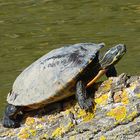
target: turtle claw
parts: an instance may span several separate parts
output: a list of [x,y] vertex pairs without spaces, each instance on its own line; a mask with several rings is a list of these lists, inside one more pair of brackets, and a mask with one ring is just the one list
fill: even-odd
[[93,104],[92,100],[93,99],[89,98],[84,100],[80,102],[79,101],[79,105],[81,109],[88,110],[92,108]]
[[9,118],[10,117],[5,116],[3,120],[3,126],[9,128],[15,128],[20,127],[20,123],[16,121]]
[[21,109],[21,107],[12,105],[10,104],[8,104],[5,110],[3,121],[3,126],[9,128],[15,128],[20,127],[20,124],[22,117],[18,114]]

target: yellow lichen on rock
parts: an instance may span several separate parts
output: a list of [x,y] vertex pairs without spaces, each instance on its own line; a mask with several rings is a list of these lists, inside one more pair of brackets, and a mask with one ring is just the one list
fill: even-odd
[[49,137],[47,136],[49,135],[45,133],[43,136],[45,138]]
[[47,121],[51,123],[52,122],[58,117],[52,114],[47,117]]
[[86,122],[92,119],[93,117],[94,119],[94,113],[89,112],[85,112],[87,111],[81,109],[79,112],[77,117],[80,118],[84,119],[82,120]]
[[137,83],[133,83],[132,85],[131,83],[130,89],[133,91],[136,87]]
[[128,115],[126,119],[131,120],[138,115],[138,112],[136,111],[134,111]]
[[126,91],[127,90],[123,90],[122,94],[121,95],[121,102],[125,105],[127,105],[129,103],[129,99],[128,94]]
[[26,127],[22,129],[21,130],[18,134],[18,138],[21,139],[27,139],[31,136],[36,136],[36,130],[34,129],[28,128],[30,127]]
[[27,117],[25,121],[25,124],[29,126],[33,125],[35,123],[35,119],[32,117]]
[[69,109],[63,112],[67,115],[69,115],[71,112],[71,110]]
[[72,107],[64,111],[63,114],[69,115],[71,113],[76,114],[76,110],[75,112],[76,107],[72,106]]
[[96,106],[92,108],[92,112],[89,112],[84,110],[80,108],[78,104],[74,104],[76,105],[70,107],[70,108],[63,112],[63,114],[69,115],[71,113],[75,115],[77,117],[75,118],[80,118],[81,119],[85,122],[89,121],[94,118],[95,115],[94,115],[96,108]]
[[101,136],[99,140],[106,140],[106,137],[105,136]]
[[28,133],[29,128],[24,128],[22,129],[21,130],[18,134],[18,138],[20,139],[24,139],[25,140],[30,137],[29,131]]
[[53,137],[57,137],[62,136],[63,132],[62,128],[61,127],[57,127],[59,128],[55,128],[57,129],[53,131],[52,136]]
[[108,79],[108,80],[104,82],[103,91],[107,91],[110,90],[112,83],[112,79]]
[[125,106],[119,106],[115,108],[110,110],[111,111],[107,113],[107,117],[108,116],[115,118],[116,121],[119,122],[123,121],[126,117],[127,111]]
[[36,130],[34,129],[30,129],[29,131],[32,136],[36,136]]
[[48,138],[48,134],[46,133],[42,135],[41,135],[39,139],[40,140],[46,140]]
[[105,105],[107,103],[108,95],[109,94],[104,94],[99,97],[95,99],[95,103],[99,104],[100,105]]
[[140,98],[140,93],[139,93],[135,95],[138,96],[136,97]]
[[43,129],[43,125],[42,124],[38,124],[36,127],[36,129]]
[[81,118],[84,122],[87,122],[94,118],[95,115],[96,105],[93,109],[92,107],[92,112],[89,112],[82,109],[80,109],[77,115],[77,118]]
[[75,125],[71,122],[69,122],[68,125],[64,126],[65,125],[59,125],[61,126],[57,128],[53,131],[52,136],[52,137],[56,138],[54,137],[60,137],[65,133],[71,129],[69,128],[71,128]]
[[66,132],[67,131],[75,125],[71,122],[69,122],[67,126],[64,126],[64,131]]

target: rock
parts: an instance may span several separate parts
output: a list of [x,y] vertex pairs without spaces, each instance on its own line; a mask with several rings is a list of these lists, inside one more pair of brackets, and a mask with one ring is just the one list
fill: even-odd
[[0,139],[9,140],[27,139],[40,140],[45,140],[51,139],[62,140],[60,139],[69,140],[83,140],[81,139],[87,140],[91,139],[98,140],[128,140],[126,139],[135,140],[140,140],[140,76],[129,76],[125,74],[121,74],[120,76],[116,77],[112,77],[105,81],[101,83],[101,82],[96,84],[94,90],[92,93],[94,96],[93,100],[94,104],[93,108],[88,112],[81,110],[74,97],[70,97],[70,98],[55,104],[49,107],[48,106],[44,108],[39,110],[40,111],[29,112],[25,115],[24,119],[20,128],[12,129],[3,128],[3,127],[0,123]]

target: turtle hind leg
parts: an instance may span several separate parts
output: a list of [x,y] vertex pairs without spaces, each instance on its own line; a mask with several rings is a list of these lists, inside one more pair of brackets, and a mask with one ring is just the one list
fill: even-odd
[[21,109],[21,107],[13,106],[15,105],[8,104],[5,110],[3,121],[3,126],[9,128],[15,128],[20,127],[20,122],[18,118],[17,119],[17,114]]
[[92,108],[93,104],[92,99],[87,97],[87,93],[85,84],[81,81],[78,81],[76,85],[76,98],[78,101],[78,103],[81,109],[88,110]]

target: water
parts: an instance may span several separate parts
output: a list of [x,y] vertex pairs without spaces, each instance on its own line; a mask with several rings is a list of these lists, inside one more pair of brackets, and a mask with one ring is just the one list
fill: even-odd
[[123,43],[127,45],[127,53],[119,63],[116,67],[117,67],[119,74],[125,72],[132,75],[136,75],[140,74],[140,39],[139,41],[140,33],[140,5],[139,0],[116,0],[112,1],[106,0],[100,0],[96,1],[90,0],[77,0],[79,1],[71,0],[59,0],[61,1],[53,0],[23,0],[25,1],[17,0],[0,0],[0,97],[0,116],[2,116],[3,111],[6,104],[6,97],[12,86],[12,84],[21,71],[41,56],[53,49],[67,44],[72,44],[82,42],[96,42],[94,43],[105,42],[106,44],[106,49],[109,47],[119,43]]

